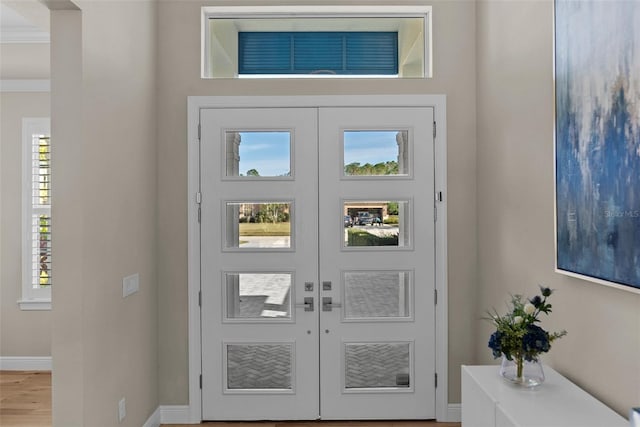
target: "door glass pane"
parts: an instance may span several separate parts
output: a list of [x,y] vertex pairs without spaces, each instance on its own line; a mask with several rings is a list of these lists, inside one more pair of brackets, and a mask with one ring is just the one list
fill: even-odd
[[293,344],[229,344],[226,346],[227,390],[278,389],[292,390]]
[[410,343],[346,343],[345,348],[345,389],[366,388],[410,388]]
[[[409,201],[345,201],[343,205],[344,225],[344,247],[410,247],[409,216]],[[349,222],[347,217],[352,218]]]
[[291,310],[290,295],[292,280],[292,274],[288,273],[226,273],[226,319],[291,319]]
[[241,177],[251,179],[258,179],[262,177],[291,177],[291,131],[227,131],[225,135],[226,151],[226,177]]
[[292,203],[288,202],[257,202],[248,201],[244,202],[226,202],[226,248],[260,248],[264,249],[275,248],[291,248],[291,224],[290,219]]
[[348,271],[343,273],[343,287],[345,294],[344,300],[345,304],[344,313],[345,319],[397,318],[405,318],[410,317],[410,272],[406,271]]
[[409,172],[409,132],[405,130],[380,130],[376,131],[345,131],[343,137],[343,144],[344,176],[407,176]]

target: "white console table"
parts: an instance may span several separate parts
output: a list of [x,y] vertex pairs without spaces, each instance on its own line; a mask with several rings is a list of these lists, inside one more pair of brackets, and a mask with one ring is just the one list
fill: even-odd
[[548,366],[544,365],[545,382],[537,388],[529,389],[518,387],[507,383],[499,376],[499,366],[462,366],[462,427],[619,427],[629,427],[629,421],[622,417]]

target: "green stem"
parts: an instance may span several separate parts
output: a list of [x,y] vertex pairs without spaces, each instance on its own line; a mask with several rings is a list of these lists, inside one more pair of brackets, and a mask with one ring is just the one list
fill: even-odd
[[516,356],[517,372],[517,378],[522,380],[523,374],[524,359],[522,355],[518,355]]

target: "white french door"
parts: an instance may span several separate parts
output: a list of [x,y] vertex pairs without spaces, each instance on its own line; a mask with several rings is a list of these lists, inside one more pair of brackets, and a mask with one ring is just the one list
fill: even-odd
[[433,107],[373,108],[218,108],[200,109],[200,250],[202,377],[202,419],[207,420],[309,419],[435,419],[435,276]]
[[[321,416],[326,419],[435,419],[435,384],[434,259],[433,108],[333,108],[319,110],[319,162],[320,260],[321,302],[328,298],[341,306],[330,311],[321,311],[320,332]],[[389,145],[376,143],[390,137],[398,168],[391,175],[381,168],[352,175],[346,173],[353,162],[378,165],[378,151]],[[388,224],[370,225],[365,218],[365,225],[351,227],[343,239],[344,226],[338,213],[348,212],[356,218],[360,212],[368,212],[369,216],[386,217]],[[325,282],[331,282],[331,290],[324,289]]]

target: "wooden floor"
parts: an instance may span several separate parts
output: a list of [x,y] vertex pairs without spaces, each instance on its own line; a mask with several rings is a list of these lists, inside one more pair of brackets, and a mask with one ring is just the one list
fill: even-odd
[[9,371],[0,371],[0,427],[44,427],[52,425],[51,406],[51,372]]
[[[51,376],[50,372],[26,371],[0,371],[0,427],[48,427],[52,425],[51,408]],[[213,427],[460,427],[460,423],[439,423],[432,421],[314,421],[307,422],[292,421],[285,422],[206,422],[201,425]],[[180,427],[189,427],[192,425],[182,424],[163,424],[163,426]]]
[[[433,421],[400,421],[394,420],[392,421],[292,421],[270,422],[205,422],[200,425],[214,427],[460,427],[461,423],[441,423]],[[162,427],[189,427],[192,425],[184,424],[163,424]]]

